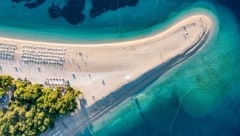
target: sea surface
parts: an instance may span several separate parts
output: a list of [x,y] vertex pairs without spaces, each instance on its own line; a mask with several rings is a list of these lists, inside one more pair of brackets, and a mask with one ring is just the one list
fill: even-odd
[[140,0],[133,6],[123,6],[117,9],[113,6],[101,13],[91,14],[92,5],[91,0],[86,0],[85,7],[82,12],[85,16],[84,20],[78,20],[77,24],[67,21],[66,17],[59,16],[53,19],[49,17],[48,9],[51,4],[51,0],[47,1],[38,7],[30,9],[23,5],[27,2],[16,3],[6,0],[0,2],[1,7],[0,11],[0,36],[12,37],[16,38],[43,41],[74,43],[92,43],[107,42],[129,40],[148,36],[166,28],[185,16],[197,12],[204,12],[212,15],[216,18],[217,29],[211,41],[197,54],[169,71],[137,94],[127,99],[110,111],[97,121],[92,122],[93,128],[79,132],[78,136],[86,136],[90,135],[99,136],[203,136],[240,136],[240,52],[240,22],[239,2],[236,0]]
[[[47,0],[42,4],[34,8],[29,8],[24,5],[29,2],[25,0],[19,3],[11,2],[11,0],[4,0],[0,2],[1,7],[0,12],[0,36],[24,39],[42,41],[69,43],[91,43],[108,42],[130,40],[137,37],[140,38],[152,34],[166,25],[165,20],[171,19],[171,14],[176,14],[171,10],[175,8],[178,12],[178,6],[181,2],[181,0],[164,1],[148,0],[110,0],[113,1],[137,1],[137,4],[133,6],[126,5],[122,7],[112,10],[110,9],[97,16],[91,17],[91,10],[93,10],[93,1],[106,1],[107,4],[100,4],[99,9],[106,8],[109,2],[105,0],[66,0],[71,1],[84,2],[85,4],[82,14],[85,16],[83,21],[73,25],[65,18],[62,15],[56,18],[50,18],[49,9],[53,3],[61,8],[64,4],[64,0]],[[74,14],[74,11],[68,11],[65,13]],[[29,0],[34,1],[36,0]]]

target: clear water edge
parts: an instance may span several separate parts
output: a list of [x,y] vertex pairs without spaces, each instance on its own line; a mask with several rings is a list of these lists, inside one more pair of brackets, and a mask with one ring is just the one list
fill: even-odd
[[[240,110],[233,114],[233,109],[239,106],[240,98],[235,94],[239,94],[240,68],[238,51],[239,47],[239,30],[237,22],[233,15],[228,10],[223,8],[219,5],[216,9],[214,8],[216,16],[219,21],[219,30],[213,38],[213,40],[199,53],[182,64],[174,68],[161,77],[155,82],[142,91],[141,93],[130,98],[114,109],[109,113],[99,120],[93,123],[93,135],[152,135],[200,135],[198,134],[207,135],[238,135],[239,131],[236,129],[240,124],[239,119],[236,119]],[[141,111],[137,108],[134,99],[137,98],[141,106]],[[223,20],[231,20],[231,26]],[[143,119],[140,112],[144,112],[145,118]],[[225,125],[225,123],[231,126],[231,127]],[[188,129],[186,129],[191,127],[192,131]]]
[[[131,25],[125,28],[123,23],[119,29],[117,23],[108,22],[111,27],[105,27],[107,24],[102,23],[116,13],[122,14],[118,21],[124,20],[124,14],[135,11],[129,8],[121,9],[112,13],[108,13],[101,17],[97,18],[95,24],[93,20],[87,19],[86,23],[79,26],[77,30],[81,30],[81,32],[73,31],[74,27],[70,26],[61,18],[54,22],[46,18],[42,26],[40,23],[32,26],[26,23],[32,19],[23,18],[21,23],[12,22],[15,15],[15,11],[9,11],[6,2],[1,0],[0,4],[3,5],[0,15],[1,20],[0,31],[0,36],[4,36],[22,39],[56,42],[71,43],[87,43],[106,42],[110,39],[111,42],[117,42],[120,40],[132,40],[130,39],[145,37],[166,29],[174,23],[186,16],[195,12],[203,12],[215,17],[219,25],[211,42],[197,54],[166,73],[156,81],[136,95],[126,100],[94,123],[91,135],[103,136],[108,135],[141,135],[145,136],[156,135],[174,135],[178,136],[185,135],[227,135],[236,136],[240,135],[239,129],[240,121],[238,117],[240,113],[240,73],[239,38],[239,26],[233,15],[226,9],[216,3],[205,1],[186,0],[184,3],[180,0],[172,1],[159,1],[155,4],[153,0],[141,2],[139,7],[144,9],[143,13],[150,13],[151,11],[143,7],[153,4],[159,5],[151,12],[155,13],[160,8],[162,13],[155,15],[151,18],[154,23],[150,23],[145,26],[140,25],[131,29]],[[42,16],[46,16],[48,12],[37,15],[37,20],[43,20]],[[138,99],[141,109],[137,108],[134,98]],[[138,20],[131,20],[128,22],[138,23],[141,18],[137,15]],[[37,10],[34,10],[31,14],[41,10],[45,10],[45,5]],[[11,12],[9,16],[3,16],[6,11]],[[80,132],[78,135],[88,135],[88,133]],[[97,25],[89,31],[91,25]],[[16,10],[22,10],[23,5]],[[105,29],[95,29],[102,26]],[[24,16],[25,13],[19,16]],[[88,2],[88,9],[90,5]],[[147,25],[148,29],[145,29]]]

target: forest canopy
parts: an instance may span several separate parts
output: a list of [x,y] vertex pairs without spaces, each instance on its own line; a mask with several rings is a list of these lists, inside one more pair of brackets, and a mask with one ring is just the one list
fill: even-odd
[[11,98],[8,102],[8,106],[4,108],[1,107],[0,112],[0,135],[13,136],[33,136],[38,135],[50,128],[54,127],[54,122],[60,115],[64,115],[68,113],[73,112],[77,108],[76,97],[81,94],[81,92],[73,89],[72,87],[68,86],[64,88],[60,87],[56,87],[52,88],[43,86],[38,84],[32,84],[31,82],[22,80],[15,80],[9,76],[0,76],[0,95],[5,96],[3,95],[11,94]]

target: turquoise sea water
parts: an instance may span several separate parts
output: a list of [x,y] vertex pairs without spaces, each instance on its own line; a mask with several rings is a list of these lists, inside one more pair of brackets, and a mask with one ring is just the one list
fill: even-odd
[[[143,136],[166,136],[170,135],[177,136],[214,136],[218,135],[229,136],[239,136],[240,134],[240,73],[240,37],[239,24],[233,13],[224,6],[220,5],[217,0],[210,1],[192,0],[140,0],[136,7],[129,7],[106,13],[94,19],[87,17],[85,21],[76,26],[72,26],[62,18],[54,20],[49,18],[46,10],[50,0],[36,9],[32,9],[31,12],[21,4],[15,4],[2,0],[0,3],[2,6],[0,14],[0,36],[12,37],[16,38],[33,40],[72,43],[91,42],[89,43],[116,41],[130,39],[137,37],[147,36],[165,28],[185,16],[194,12],[206,12],[209,14],[214,14],[218,23],[218,30],[208,45],[196,55],[166,73],[156,81],[143,90],[139,93],[124,101],[115,108],[98,120],[92,123],[94,129],[81,132],[77,135],[116,136],[120,135]],[[84,12],[86,13],[91,6],[88,0]],[[11,9],[14,4],[15,8]],[[138,104],[135,102],[137,98]]]
[[[240,37],[238,22],[232,13],[226,8],[215,3],[201,2],[191,4],[181,12],[184,14],[194,11],[195,8],[202,7],[209,10],[215,14],[219,23],[218,30],[210,43],[199,53],[182,64],[172,69],[148,87],[138,94],[128,99],[97,121],[93,123],[93,130],[90,131],[91,134],[87,131],[78,134],[80,135],[92,135],[101,136],[110,135],[114,136],[119,135],[148,136],[166,136],[170,135],[179,136],[214,136],[218,135],[227,136],[240,136],[240,126],[240,56],[239,52],[240,46]],[[139,104],[134,100],[137,99]]]
[[[15,38],[32,40],[43,41],[57,42],[70,43],[94,43],[129,40],[138,37],[143,37],[162,29],[171,24],[171,19],[180,11],[188,5],[182,4],[182,0],[169,0],[171,1],[163,0],[140,0],[136,7],[129,7],[121,8],[115,11],[106,12],[100,16],[93,18],[86,16],[85,21],[75,26],[70,24],[65,20],[61,17],[56,19],[51,19],[48,14],[48,9],[51,4],[53,0],[48,0],[42,5],[37,8],[31,9],[24,7],[24,3],[17,4],[8,0],[4,1],[0,1],[1,8],[0,11],[0,36],[11,37]],[[87,15],[89,14],[89,9],[91,9],[91,5],[90,0],[87,0],[85,8],[83,12]],[[168,23],[165,21],[168,20]]]

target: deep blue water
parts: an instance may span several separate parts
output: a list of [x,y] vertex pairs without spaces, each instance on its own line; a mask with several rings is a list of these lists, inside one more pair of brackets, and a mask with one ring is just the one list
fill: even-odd
[[239,22],[240,20],[240,11],[239,4],[240,6],[240,1],[234,0],[216,0],[216,2],[218,2],[227,7],[229,8],[227,9],[230,9],[238,19]]
[[[144,0],[134,1],[114,0],[110,1],[100,0],[69,0],[67,4],[63,3],[59,0],[51,0],[36,4],[34,0],[20,2],[18,3],[7,0],[0,2],[2,6],[0,14],[0,36],[34,40],[72,43],[91,42],[102,42],[117,41],[147,36],[163,29],[180,19],[184,16],[193,12],[204,12],[215,16],[218,23],[218,30],[210,43],[199,53],[185,62],[166,73],[156,81],[137,94],[126,100],[97,121],[93,122],[93,129],[83,132],[79,132],[79,135],[93,135],[100,136],[111,135],[116,136],[120,135],[143,136],[166,136],[170,135],[177,136],[240,136],[240,130],[240,55],[239,51],[240,47],[240,21],[239,1],[235,0]],[[26,3],[31,6],[32,8],[26,7]],[[54,13],[51,16],[49,9]],[[74,10],[74,5],[76,5],[77,10]],[[70,5],[75,2],[79,3],[78,4]]]
[[[191,3],[191,0],[186,0],[186,4],[181,1],[183,0],[147,0],[149,1],[141,0],[136,0],[132,1],[127,0],[123,0],[115,2],[98,2],[102,0],[68,0],[64,2],[61,0],[51,0],[45,1],[36,7],[30,8],[25,4],[32,5],[36,0],[25,1],[17,3],[10,0],[5,1],[0,1],[1,8],[0,11],[0,34],[1,36],[32,40],[71,43],[79,43],[86,42],[90,43],[107,42],[125,40],[129,40],[138,37],[143,37],[165,28],[166,26],[170,25],[171,19],[173,17],[180,11]],[[53,12],[55,14],[50,14],[49,12]],[[167,19],[169,22],[165,23]],[[113,1],[117,0],[110,0]]]
[[218,135],[225,136],[240,136],[240,117],[240,57],[239,53],[240,45],[240,41],[239,22],[237,16],[239,16],[237,9],[234,10],[231,3],[220,3],[215,1],[211,2],[190,2],[180,5],[179,12],[174,15],[182,14],[181,13],[185,14],[194,11],[194,9],[201,7],[216,15],[219,28],[213,39],[202,51],[179,66],[171,70],[152,84],[138,94],[128,99],[97,121],[93,122],[93,130],[82,132],[78,135],[93,135],[100,136],[110,135],[117,136],[119,135],[144,136],[214,136]]

